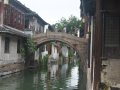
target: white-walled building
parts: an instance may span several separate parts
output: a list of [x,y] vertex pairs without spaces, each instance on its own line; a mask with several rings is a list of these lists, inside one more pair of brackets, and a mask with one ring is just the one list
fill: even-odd
[[[5,30],[0,30],[1,34],[0,32],[0,66],[3,65],[14,63],[24,62],[24,59],[21,55],[21,51],[20,53],[21,48],[24,48],[24,39],[25,39],[27,35],[26,35],[22,32],[17,31],[17,29],[11,29],[10,27],[6,26],[0,26],[2,27],[0,28]],[[13,31],[15,32],[11,32],[11,30]]]
[[[24,65],[25,61],[24,59],[25,59],[23,54],[25,53],[24,50],[26,48],[24,48],[26,41],[26,40],[30,33],[31,34],[37,34],[41,32],[44,32],[44,25],[47,24],[39,15],[32,11],[17,0],[0,0],[0,76],[3,75],[4,75],[18,71],[24,69]],[[27,32],[28,31],[30,32]],[[24,51],[21,51],[22,50]]]

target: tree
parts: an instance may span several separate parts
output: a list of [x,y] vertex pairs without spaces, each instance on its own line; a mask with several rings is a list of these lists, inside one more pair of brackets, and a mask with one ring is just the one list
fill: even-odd
[[76,34],[76,31],[79,30],[83,30],[83,26],[84,26],[82,21],[80,20],[76,17],[71,15],[67,21],[63,16],[60,20],[61,21],[59,21],[55,24],[52,26],[56,29],[54,30],[58,30],[58,32],[63,32],[64,30],[64,28],[66,28],[66,32],[72,34]]
[[56,30],[59,32],[62,32],[64,27],[67,27],[65,26],[69,23],[68,22],[65,18],[62,17],[60,21],[57,21],[59,22],[53,25],[53,26],[55,29]]

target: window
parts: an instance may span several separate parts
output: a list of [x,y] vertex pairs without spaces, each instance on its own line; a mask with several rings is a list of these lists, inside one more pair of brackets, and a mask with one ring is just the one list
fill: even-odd
[[44,29],[42,25],[41,27],[41,31],[42,33]]
[[5,53],[9,53],[9,47],[10,41],[9,37],[5,37],[5,46],[4,51]]
[[19,12],[18,15],[18,23],[21,24],[21,16]]
[[120,30],[120,17],[118,16],[106,15],[105,20],[105,46],[108,47],[119,47],[119,42],[120,44],[119,40],[119,36],[120,38],[119,34]]
[[117,14],[111,13],[107,14],[106,12],[104,19],[104,41],[105,39],[104,44],[104,49],[103,53],[105,54],[102,54],[106,57],[113,58],[117,58],[115,59],[120,58],[120,16]]
[[20,53],[20,39],[18,39],[17,44],[17,53]]

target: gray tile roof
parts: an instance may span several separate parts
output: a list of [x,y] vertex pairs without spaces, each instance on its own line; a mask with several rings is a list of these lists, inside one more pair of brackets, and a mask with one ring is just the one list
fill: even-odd
[[25,31],[21,31],[17,29],[4,25],[3,25],[1,26],[0,27],[0,33],[6,33],[10,34],[24,37],[28,37],[28,35],[23,32]]

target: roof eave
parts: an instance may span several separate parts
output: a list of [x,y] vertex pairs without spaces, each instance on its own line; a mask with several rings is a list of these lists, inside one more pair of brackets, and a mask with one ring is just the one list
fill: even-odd
[[0,26],[0,33],[6,33],[19,36],[24,37],[28,37],[28,35],[23,32],[25,31],[21,31],[17,29],[4,25],[2,26]]

